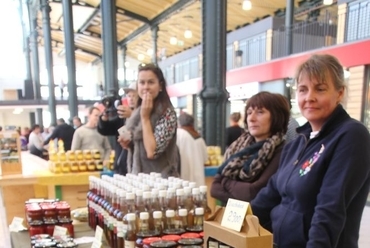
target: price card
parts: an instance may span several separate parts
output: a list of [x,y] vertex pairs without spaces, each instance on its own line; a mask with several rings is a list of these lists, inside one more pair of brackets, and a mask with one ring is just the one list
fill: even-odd
[[68,231],[67,228],[56,225],[55,225],[53,233],[53,237],[61,237],[67,235]]
[[102,246],[102,242],[98,240],[95,239],[92,244],[91,248],[101,248]]
[[25,227],[23,225],[23,220],[25,219],[18,217],[14,217],[10,225],[9,226],[9,230],[12,231],[16,232],[18,231],[25,230]]
[[221,226],[223,226],[239,232],[240,232],[242,226],[248,209],[251,213],[250,204],[246,202],[229,198],[223,216],[221,224]]
[[101,243],[103,236],[103,230],[100,226],[96,226],[95,235],[95,240],[100,241]]

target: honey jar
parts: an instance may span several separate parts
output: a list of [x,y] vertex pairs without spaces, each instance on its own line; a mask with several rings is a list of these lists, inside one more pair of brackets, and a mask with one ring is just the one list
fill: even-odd
[[87,163],[84,161],[80,161],[79,164],[79,170],[80,172],[84,172],[87,171]]
[[64,151],[60,151],[59,153],[58,151],[58,157],[59,161],[63,162],[67,160],[66,153]]
[[94,160],[100,160],[101,159],[101,155],[99,150],[92,150],[91,153],[92,151],[92,156]]
[[103,167],[103,162],[101,161],[96,161],[96,169],[100,171],[102,171],[104,166]]
[[67,173],[70,172],[70,163],[68,162],[61,162],[61,166],[62,170],[63,173]]
[[70,168],[71,172],[78,172],[79,170],[79,162],[75,161],[71,161],[73,162],[70,162]]
[[75,152],[70,150],[71,151],[67,151],[66,156],[67,154],[67,160],[71,162],[71,161],[75,161],[76,159],[76,157]]
[[91,150],[84,150],[83,152],[83,156],[85,160],[91,160],[92,158]]
[[87,163],[87,167],[88,171],[95,171],[96,167],[95,162],[94,161],[90,161]]
[[78,161],[82,161],[84,159],[83,154],[81,150],[76,150],[75,152],[75,156],[77,160]]
[[49,161],[55,162],[58,161],[58,157],[56,153],[54,151],[50,151],[49,154]]

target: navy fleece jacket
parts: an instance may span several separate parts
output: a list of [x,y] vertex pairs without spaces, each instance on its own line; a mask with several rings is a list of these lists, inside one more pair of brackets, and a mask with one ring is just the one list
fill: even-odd
[[259,218],[261,224],[273,231],[274,242],[280,248],[357,248],[360,222],[364,206],[369,193],[370,179],[370,134],[363,124],[349,117],[343,107],[339,105],[316,137],[309,140],[311,128],[308,123],[296,130],[300,133],[298,138],[285,146],[282,154],[279,168],[277,172],[270,180],[267,186],[263,188],[252,202],[252,210]]

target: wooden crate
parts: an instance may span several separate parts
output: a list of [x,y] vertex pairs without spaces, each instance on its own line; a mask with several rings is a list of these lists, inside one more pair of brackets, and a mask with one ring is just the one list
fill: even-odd
[[19,134],[14,131],[5,131],[0,133],[0,159],[1,175],[7,175],[22,174],[22,167],[21,154],[20,141]]

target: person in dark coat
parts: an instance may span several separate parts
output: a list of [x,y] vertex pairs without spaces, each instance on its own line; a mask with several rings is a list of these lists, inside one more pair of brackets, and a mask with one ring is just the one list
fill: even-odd
[[370,137],[369,132],[363,124],[351,118],[344,109],[341,104],[346,89],[343,67],[334,56],[324,55],[314,55],[300,65],[296,73],[297,99],[301,114],[309,121],[297,129],[299,136],[286,145],[283,150],[278,171],[270,180],[267,186],[261,190],[257,196],[251,203],[253,212],[259,219],[262,225],[272,231],[274,242],[277,247],[312,248],[358,248],[359,231],[362,213],[369,193],[370,183]]
[[282,150],[285,143],[285,136],[289,119],[289,108],[287,103],[282,95],[268,92],[260,92],[250,98],[247,102],[244,113],[246,130],[238,139],[229,146],[225,153],[225,160],[218,170],[211,187],[211,196],[226,204],[229,198],[246,201],[251,201],[267,183],[271,176],[277,171]]
[[[109,119],[108,115],[104,111],[101,116],[98,123],[98,131],[101,135],[108,136],[115,136],[117,141],[119,134],[118,129],[125,125],[126,120],[131,114],[136,104],[137,98],[136,84],[134,83],[129,86],[128,88],[124,88],[125,96],[123,100],[124,104],[117,106],[117,112],[118,116],[114,117],[113,119]],[[121,175],[126,175],[127,171],[127,150],[122,148],[120,144],[116,142],[114,147],[115,151],[114,172]]]
[[75,129],[71,126],[67,124],[63,118],[61,118],[57,120],[57,125],[50,136],[44,141],[44,145],[45,145],[49,144],[50,140],[59,139],[57,140],[61,139],[64,143],[64,150],[67,151],[71,150],[71,146],[74,133]]
[[243,134],[244,130],[243,128],[239,126],[239,122],[241,118],[241,114],[239,112],[235,112],[230,115],[230,126],[226,128],[226,147],[228,147]]

